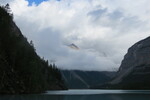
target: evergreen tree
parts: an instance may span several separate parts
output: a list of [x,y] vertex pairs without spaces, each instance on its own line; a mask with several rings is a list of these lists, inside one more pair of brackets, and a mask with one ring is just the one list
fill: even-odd
[[24,37],[19,29],[13,21],[13,19],[10,8],[9,9],[9,4],[5,6],[0,7],[0,72],[1,70],[0,77],[0,93],[34,93],[41,92],[45,91],[49,89],[64,89],[64,84],[62,80],[61,75],[59,71],[55,65],[49,65],[48,62],[43,59],[40,58],[35,51],[35,48],[33,42],[28,43],[27,38]]

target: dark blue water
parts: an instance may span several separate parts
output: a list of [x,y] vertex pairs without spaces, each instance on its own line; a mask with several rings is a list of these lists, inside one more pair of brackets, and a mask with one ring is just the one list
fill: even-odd
[[48,91],[48,93],[42,94],[38,94],[22,95],[2,95],[0,96],[0,100],[150,100],[150,91],[130,91],[114,90],[70,90],[68,91]]

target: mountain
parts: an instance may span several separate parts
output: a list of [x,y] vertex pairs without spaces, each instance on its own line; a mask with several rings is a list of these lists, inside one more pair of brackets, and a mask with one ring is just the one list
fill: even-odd
[[124,59],[123,59],[120,67],[115,78],[110,82],[106,84],[104,84],[98,87],[99,88],[105,88],[122,89],[150,89],[150,37],[147,38],[136,43],[132,46],[129,48],[127,53],[124,57]]
[[8,4],[5,6],[0,7],[0,72],[0,94],[11,94],[30,93],[40,93],[50,89],[66,89],[63,81],[61,75],[60,71],[56,68],[56,65],[49,65],[48,62],[43,59],[40,58],[35,51],[35,48],[33,42],[28,43],[27,38],[25,38],[22,34],[20,30],[13,21],[13,16],[10,12],[10,9]]
[[115,72],[106,72],[100,71],[102,72],[96,71],[88,71],[72,70],[61,70],[61,73],[64,80],[66,84],[67,87],[68,85],[68,88],[73,89],[86,89],[99,84],[103,84],[109,81],[115,76]]
[[131,47],[129,48],[128,52],[125,56],[122,62],[116,77],[111,83],[111,84],[120,88],[127,89],[150,89],[150,37],[147,38],[136,43]]
[[73,44],[68,45],[69,48],[70,46],[70,48],[75,50],[79,50],[79,47],[76,45],[72,43]]

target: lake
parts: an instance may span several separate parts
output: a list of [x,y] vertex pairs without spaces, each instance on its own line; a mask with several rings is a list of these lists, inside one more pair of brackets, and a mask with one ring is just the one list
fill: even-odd
[[84,90],[79,90],[75,89],[77,90],[73,90],[57,91],[47,91],[47,93],[39,94],[31,94],[15,95],[0,95],[0,100],[150,100],[150,90],[92,90],[88,89]]

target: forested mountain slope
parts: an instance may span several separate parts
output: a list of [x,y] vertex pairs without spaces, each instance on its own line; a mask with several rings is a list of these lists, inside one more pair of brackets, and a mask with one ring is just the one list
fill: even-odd
[[10,9],[8,4],[5,6],[0,7],[0,94],[6,94],[25,93],[36,93],[43,92],[50,89],[65,89],[65,88],[61,75],[59,71],[56,67],[55,65],[49,65],[48,62],[43,59],[40,58],[35,51],[35,49],[33,43],[28,43],[27,38],[24,37],[19,29],[13,21],[13,16],[10,12]]

